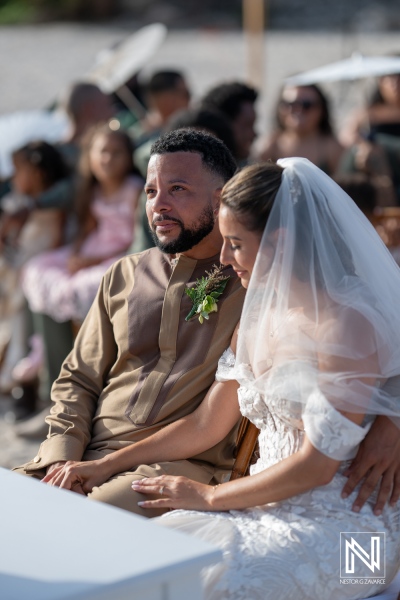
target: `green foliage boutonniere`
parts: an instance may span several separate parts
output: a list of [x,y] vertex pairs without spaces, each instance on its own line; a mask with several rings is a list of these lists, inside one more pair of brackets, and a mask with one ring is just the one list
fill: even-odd
[[213,269],[210,273],[206,271],[207,277],[203,277],[198,279],[194,287],[185,289],[186,294],[192,299],[193,306],[185,320],[188,321],[197,314],[200,324],[209,319],[209,314],[217,311],[217,305],[218,299],[224,291],[230,276],[222,276],[222,266],[218,266],[214,265]]

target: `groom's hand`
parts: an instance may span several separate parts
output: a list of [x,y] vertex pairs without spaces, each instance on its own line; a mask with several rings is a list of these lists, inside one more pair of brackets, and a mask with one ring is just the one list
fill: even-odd
[[343,498],[349,496],[361,480],[361,486],[352,508],[357,513],[379,484],[378,496],[374,509],[376,515],[380,515],[387,501],[393,507],[400,498],[400,432],[398,428],[389,418],[380,415],[375,420],[368,434],[361,444],[358,453],[346,473],[348,480],[342,491]]
[[[66,466],[67,461],[59,461],[48,466],[46,472],[46,476],[41,481],[50,485],[60,487],[59,478],[60,474],[64,469],[65,464]],[[85,495],[85,493],[79,483],[75,483],[75,485],[69,489],[74,492]]]

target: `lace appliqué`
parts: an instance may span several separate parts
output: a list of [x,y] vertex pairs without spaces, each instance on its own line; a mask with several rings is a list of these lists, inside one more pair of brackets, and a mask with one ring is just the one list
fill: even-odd
[[216,381],[222,382],[231,380],[235,379],[234,371],[235,363],[235,355],[232,350],[229,348],[224,351],[219,361],[217,371],[215,377]]
[[331,406],[325,397],[319,390],[315,390],[309,397],[303,416],[304,429],[313,446],[321,452],[332,459],[341,461],[350,459],[354,457],[357,451],[359,445],[366,435],[372,423],[362,427],[351,421]]
[[[286,176],[288,177],[289,182],[289,186],[290,196],[293,203],[294,205],[298,202],[300,197],[302,193],[302,188],[299,180],[297,176],[292,173],[288,170],[289,171]],[[286,171],[285,169],[284,174]]]

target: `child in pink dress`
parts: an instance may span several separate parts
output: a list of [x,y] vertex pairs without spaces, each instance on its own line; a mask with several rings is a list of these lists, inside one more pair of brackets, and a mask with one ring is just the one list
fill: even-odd
[[138,204],[143,182],[132,162],[133,149],[130,139],[124,132],[111,130],[106,124],[96,127],[90,134],[86,145],[83,149],[80,167],[81,187],[77,199],[76,213],[78,220],[78,230],[73,244],[54,251],[44,253],[27,262],[22,279],[23,289],[32,312],[46,314],[56,321],[83,321],[94,299],[103,274],[114,261],[125,254],[132,242]]

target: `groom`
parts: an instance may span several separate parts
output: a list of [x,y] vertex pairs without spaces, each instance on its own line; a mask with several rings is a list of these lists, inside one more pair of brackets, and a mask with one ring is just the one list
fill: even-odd
[[[127,256],[113,265],[104,277],[96,299],[77,337],[74,348],[65,361],[60,374],[52,389],[53,409],[48,419],[49,432],[36,457],[17,471],[39,478],[59,472],[68,460],[95,460],[146,437],[173,421],[191,412],[199,405],[213,381],[218,359],[228,345],[241,311],[244,292],[232,269],[225,266],[224,275],[231,277],[218,303],[218,312],[213,312],[202,325],[197,318],[185,320],[193,305],[185,290],[187,286],[192,287],[219,262],[221,239],[216,221],[220,193],[224,184],[234,173],[236,166],[224,144],[212,136],[198,131],[178,130],[163,136],[152,147],[146,186],[148,219],[157,247],[136,255]],[[109,480],[89,493],[88,497],[151,517],[158,513],[139,508],[131,484],[133,480],[164,474],[183,475],[204,483],[218,483],[229,476],[235,435],[233,430],[226,439],[208,451],[187,460],[138,466]],[[349,482],[349,489],[374,464],[387,456],[378,443],[388,435],[372,430],[364,448],[364,458],[356,463],[355,475]]]
[[[77,336],[74,348],[65,361],[52,390],[53,408],[48,418],[49,432],[36,457],[18,471],[43,479],[47,471],[56,473],[69,460],[93,460],[145,438],[166,425],[192,412],[199,405],[213,381],[219,357],[228,346],[241,312],[244,290],[231,267],[225,266],[222,274],[230,278],[214,312],[201,324],[196,316],[188,321],[184,320],[192,308],[191,298],[184,292],[187,286],[192,287],[218,264],[222,242],[216,220],[221,189],[236,171],[235,161],[223,143],[212,135],[190,130],[180,130],[163,137],[153,145],[146,185],[148,219],[157,247],[122,259],[113,265],[104,277],[95,301]],[[151,517],[136,505],[139,499],[131,489],[132,480],[164,474],[184,475],[205,483],[217,483],[229,475],[232,466],[235,429],[228,437],[210,450],[188,460],[137,466],[133,471],[122,473],[93,490],[88,497]]]

